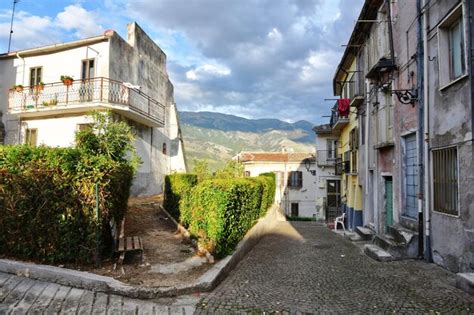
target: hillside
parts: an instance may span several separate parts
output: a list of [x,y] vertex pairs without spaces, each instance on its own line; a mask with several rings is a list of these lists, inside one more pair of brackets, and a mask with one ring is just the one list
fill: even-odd
[[314,133],[312,129],[313,125],[306,121],[299,121],[295,123],[289,123],[274,119],[259,119],[253,120],[231,115],[207,112],[180,112],[180,119],[184,140],[187,161],[189,169],[193,169],[195,159],[205,159],[213,170],[222,166],[236,154],[242,151],[280,151],[283,147],[290,151],[299,152],[314,152]]

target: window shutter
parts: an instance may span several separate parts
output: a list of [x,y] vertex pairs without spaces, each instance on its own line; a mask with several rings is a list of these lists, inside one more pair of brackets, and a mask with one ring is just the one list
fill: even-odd
[[302,187],[303,178],[302,176],[302,172],[300,171],[297,172],[298,176],[298,187]]
[[292,172],[288,172],[287,177],[287,185],[288,187],[292,187],[291,184]]

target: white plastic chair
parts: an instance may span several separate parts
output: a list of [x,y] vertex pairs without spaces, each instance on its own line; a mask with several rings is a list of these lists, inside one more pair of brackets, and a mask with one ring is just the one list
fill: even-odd
[[337,217],[336,217],[334,225],[334,231],[337,231],[337,224],[340,223],[342,225],[344,233],[345,233],[345,228],[344,221],[346,213],[343,213],[341,216]]

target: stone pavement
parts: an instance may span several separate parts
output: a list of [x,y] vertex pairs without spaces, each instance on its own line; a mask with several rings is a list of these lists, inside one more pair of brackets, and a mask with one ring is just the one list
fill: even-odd
[[419,261],[376,262],[363,254],[361,249],[341,236],[314,222],[281,222],[272,235],[267,236],[247,255],[214,292],[206,296],[199,302],[197,313],[217,313],[221,314],[236,313],[345,313],[349,314],[384,313],[450,313],[463,314],[474,313],[474,297],[454,287],[455,276],[436,266]]
[[27,278],[8,274],[0,273],[0,314],[121,314],[192,314],[195,308],[194,307],[199,298],[192,296],[184,296],[176,300],[172,299],[162,299],[155,301],[133,299],[116,295],[95,292],[34,280]]

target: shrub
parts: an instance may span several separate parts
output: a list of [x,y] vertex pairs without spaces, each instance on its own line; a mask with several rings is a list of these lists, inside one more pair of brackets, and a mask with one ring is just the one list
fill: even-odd
[[274,173],[270,172],[268,173],[264,173],[260,174],[257,178],[256,176],[255,179],[260,181],[261,182],[263,186],[262,199],[260,211],[260,216],[264,216],[265,215],[268,208],[273,204],[275,195],[276,187],[276,177]]
[[[76,148],[53,148],[41,146],[36,148],[23,145],[13,146],[0,146],[0,225],[2,229],[0,236],[0,254],[5,254],[25,259],[33,259],[50,263],[61,263],[66,262],[87,263],[92,261],[96,252],[100,253],[108,248],[111,240],[109,222],[113,217],[117,223],[122,220],[126,212],[129,192],[137,163],[126,157],[133,157],[134,151],[130,144],[134,140],[129,126],[107,120],[98,121],[95,117],[92,131],[79,132],[77,136],[78,144]],[[99,216],[95,213],[98,202]],[[110,139],[111,143],[103,144]]]
[[192,191],[188,200],[184,205],[186,214],[190,212],[189,229],[192,234],[197,237],[200,245],[208,250],[218,257],[222,257],[232,252],[237,244],[247,232],[264,213],[273,202],[273,195],[276,189],[270,190],[274,187],[271,183],[273,176],[261,176],[257,178],[239,178],[217,179],[208,180],[198,184]]
[[163,207],[177,220],[179,220],[186,227],[189,223],[189,212],[186,212],[186,207],[183,207],[183,203],[186,202],[185,197],[191,193],[191,189],[197,184],[197,175],[193,174],[185,174],[177,173],[175,174],[167,175],[165,178],[164,201]]

